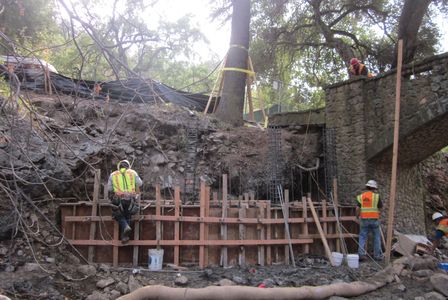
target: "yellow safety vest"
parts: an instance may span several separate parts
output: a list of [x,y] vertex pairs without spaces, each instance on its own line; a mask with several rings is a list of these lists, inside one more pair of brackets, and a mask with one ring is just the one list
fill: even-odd
[[371,191],[367,191],[357,196],[357,200],[361,205],[361,211],[360,215],[361,219],[378,219],[380,214],[379,211],[378,206],[379,198],[379,194],[375,193]]
[[134,171],[130,169],[121,168],[121,169],[116,171],[112,173],[112,177],[113,191],[116,195],[133,194],[135,194],[136,188],[135,180],[136,176],[136,175]]

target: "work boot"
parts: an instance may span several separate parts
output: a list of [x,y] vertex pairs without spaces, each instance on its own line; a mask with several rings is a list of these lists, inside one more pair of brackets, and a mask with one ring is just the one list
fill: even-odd
[[131,228],[128,224],[124,229],[122,235],[121,241],[124,242],[130,241],[129,240],[129,235],[132,229]]
[[367,257],[364,255],[360,255],[359,257],[359,261],[362,262],[363,262],[367,261]]
[[378,261],[382,261],[384,259],[384,255],[381,255],[373,258],[375,259],[373,260]]

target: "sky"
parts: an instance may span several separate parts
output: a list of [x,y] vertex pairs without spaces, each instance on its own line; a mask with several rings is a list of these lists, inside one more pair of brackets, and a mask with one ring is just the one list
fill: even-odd
[[[230,39],[230,21],[223,25],[218,20],[211,20],[210,15],[212,11],[211,0],[159,0],[150,10],[148,14],[148,23],[154,25],[158,23],[157,16],[162,19],[170,21],[174,21],[186,15],[191,15],[190,21],[199,28],[209,41],[210,45],[201,44],[195,45],[195,49],[204,61],[212,57],[210,51],[215,54],[218,58],[223,58],[227,52]],[[439,16],[435,20],[442,30],[442,38],[440,42],[440,49],[439,53],[448,52],[448,31],[447,20]],[[103,11],[109,9],[106,7],[100,7]],[[63,0],[67,2],[70,1],[80,1],[78,0]]]
[[170,21],[174,21],[186,15],[191,15],[191,20],[193,24],[197,24],[202,32],[210,42],[210,46],[201,45],[196,49],[200,55],[205,56],[209,55],[207,47],[221,58],[223,58],[227,52],[230,39],[230,21],[223,25],[217,20],[211,20],[210,15],[212,11],[211,0],[162,0],[157,2],[153,9],[161,17]]

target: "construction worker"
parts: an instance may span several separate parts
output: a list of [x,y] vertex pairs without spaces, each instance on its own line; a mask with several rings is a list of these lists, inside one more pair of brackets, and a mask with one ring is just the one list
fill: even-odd
[[108,190],[114,193],[111,198],[112,208],[112,214],[114,219],[118,221],[120,228],[120,234],[122,242],[127,242],[129,239],[129,235],[132,230],[130,226],[131,215],[137,213],[139,208],[136,202],[138,196],[139,198],[138,188],[142,186],[142,181],[137,172],[131,169],[129,161],[123,160],[117,164],[117,170],[111,173],[108,182]]
[[382,203],[379,195],[377,192],[378,186],[376,180],[369,180],[366,184],[366,191],[357,196],[357,204],[356,213],[360,220],[360,224],[359,245],[358,254],[361,261],[365,260],[366,255],[365,247],[369,232],[373,232],[374,260],[382,260],[383,256],[381,246],[380,224],[379,220],[380,214],[380,210],[382,207]]
[[432,216],[432,219],[436,226],[436,229],[434,239],[432,240],[433,246],[433,250],[434,250],[439,246],[440,242],[440,241],[444,236],[448,238],[448,216],[445,216],[439,212],[435,212]]
[[352,78],[358,76],[362,76],[373,77],[373,74],[368,71],[367,67],[363,64],[356,58],[352,58],[350,61],[349,74],[351,79]]

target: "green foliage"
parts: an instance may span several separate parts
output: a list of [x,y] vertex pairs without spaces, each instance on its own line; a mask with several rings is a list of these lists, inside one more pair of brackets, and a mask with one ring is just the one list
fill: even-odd
[[10,38],[13,44],[9,44],[7,48],[0,48],[0,53],[5,54],[10,54],[14,52],[14,49],[20,53],[28,55],[26,48],[35,49],[42,49],[46,48],[52,38],[58,31],[57,24],[55,20],[54,5],[54,1],[50,0],[35,0],[31,1],[2,1],[0,5],[1,14],[0,15],[0,29],[4,34]]

